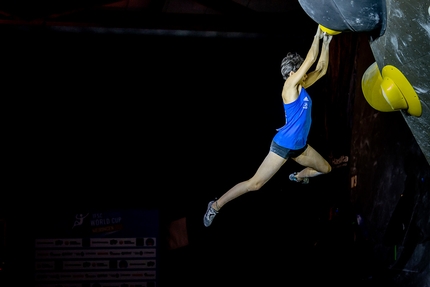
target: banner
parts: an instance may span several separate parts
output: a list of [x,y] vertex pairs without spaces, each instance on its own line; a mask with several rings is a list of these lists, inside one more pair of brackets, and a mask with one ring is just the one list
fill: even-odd
[[112,210],[110,211],[93,211],[56,215],[51,218],[44,218],[36,233],[35,244],[35,287],[90,287],[94,286],[101,287],[125,286],[144,287],[157,287],[158,259],[159,215],[157,210]]

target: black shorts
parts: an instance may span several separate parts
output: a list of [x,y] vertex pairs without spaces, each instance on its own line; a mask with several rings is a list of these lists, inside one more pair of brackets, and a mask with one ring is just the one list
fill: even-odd
[[276,154],[285,159],[287,159],[290,157],[296,157],[303,153],[306,149],[308,145],[307,144],[302,148],[297,150],[293,150],[283,147],[272,141],[270,148],[270,151],[274,152]]

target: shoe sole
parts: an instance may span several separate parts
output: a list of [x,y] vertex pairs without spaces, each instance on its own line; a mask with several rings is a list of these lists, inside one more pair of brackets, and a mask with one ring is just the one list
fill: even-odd
[[205,227],[208,227],[212,224],[213,220],[213,218],[210,222],[209,225],[206,225],[206,215],[211,207],[211,205],[212,205],[214,201],[210,201],[208,204],[206,213],[205,213],[203,222],[204,222]]

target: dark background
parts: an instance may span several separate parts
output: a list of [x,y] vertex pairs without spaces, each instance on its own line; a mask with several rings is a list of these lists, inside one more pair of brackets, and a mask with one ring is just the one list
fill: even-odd
[[[331,44],[330,65],[327,75],[309,90],[314,103],[313,120],[309,143],[332,163],[345,155],[350,159],[344,164],[333,164],[333,173],[313,179],[308,186],[291,183],[287,175],[302,168],[290,160],[261,190],[247,194],[228,204],[217,217],[210,228],[204,228],[202,220],[208,202],[226,191],[233,185],[252,176],[265,156],[276,129],[284,124],[281,92],[283,82],[279,70],[280,62],[288,51],[296,51],[305,56],[318,25],[304,17],[298,29],[285,29],[290,33],[193,33],[185,35],[173,32],[161,35],[131,33],[127,30],[117,33],[88,30],[76,32],[37,27],[2,27],[3,79],[5,107],[8,187],[1,202],[1,213],[7,225],[3,254],[5,265],[3,279],[20,277],[26,284],[32,281],[34,235],[42,218],[90,208],[103,209],[144,208],[161,210],[161,234],[160,285],[253,286],[287,284],[309,285],[327,283],[339,286],[428,286],[428,218],[429,166],[400,113],[379,113],[368,106],[361,93],[360,76],[374,60],[365,34],[343,33],[334,37]],[[169,222],[186,217],[189,245],[175,250],[168,250]],[[364,223],[357,223],[357,214],[363,218]],[[394,259],[394,247],[399,253]]]

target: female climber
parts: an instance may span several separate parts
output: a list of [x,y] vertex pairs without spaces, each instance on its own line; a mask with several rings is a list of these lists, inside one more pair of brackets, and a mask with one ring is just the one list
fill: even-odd
[[[299,164],[305,167],[302,171],[290,174],[289,179],[293,181],[305,184],[309,183],[309,178],[331,172],[331,166],[317,151],[308,144],[307,140],[311,125],[311,119],[312,101],[306,89],[312,85],[326,73],[329,62],[329,46],[332,36],[322,31],[319,25],[305,60],[299,54],[289,52],[283,59],[281,63],[281,73],[285,81],[281,92],[286,120],[284,126],[278,129],[272,140],[269,152],[255,173],[250,179],[240,182],[232,187],[219,198],[209,202],[204,218],[204,225],[207,227],[211,225],[215,217],[226,203],[248,192],[258,190],[265,185],[290,157]],[[315,70],[307,72],[318,59]],[[322,38],[321,52],[318,58]]]

